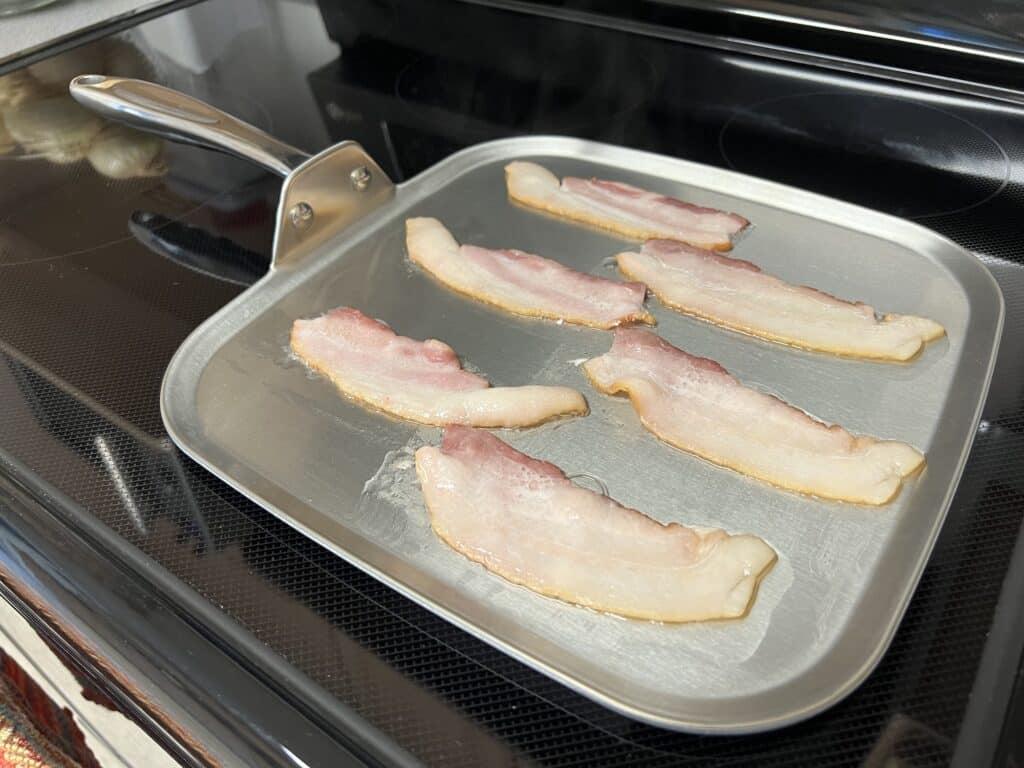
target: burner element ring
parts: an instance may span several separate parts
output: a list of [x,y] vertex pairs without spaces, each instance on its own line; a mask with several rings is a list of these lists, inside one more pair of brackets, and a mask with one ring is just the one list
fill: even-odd
[[919,218],[959,212],[979,206],[997,196],[1008,183],[1010,164],[1006,152],[995,139],[978,126],[952,112],[918,102],[878,95],[817,92],[773,98],[756,104],[733,115],[720,131],[719,144],[724,161],[733,169],[815,191],[908,218]]

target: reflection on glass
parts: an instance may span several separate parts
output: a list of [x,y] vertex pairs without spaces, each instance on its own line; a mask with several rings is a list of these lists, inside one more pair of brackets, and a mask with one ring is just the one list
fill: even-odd
[[152,77],[152,69],[142,54],[125,40],[112,39],[96,44],[71,50],[0,78],[0,154],[42,158],[56,164],[69,164],[87,160],[98,173],[115,180],[161,175],[166,172],[162,142],[157,138],[104,121],[93,113],[79,106],[67,93],[68,82],[79,73],[101,73],[143,78]]
[[0,0],[0,17],[16,14],[38,9],[49,5],[57,1],[55,0]]

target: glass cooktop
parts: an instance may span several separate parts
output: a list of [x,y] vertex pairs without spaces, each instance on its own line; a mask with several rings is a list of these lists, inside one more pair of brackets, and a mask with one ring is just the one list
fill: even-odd
[[[134,569],[137,583],[167,596],[216,644],[254,666],[270,688],[320,726],[343,733],[342,710],[353,712],[407,755],[427,763],[451,765],[801,764],[812,765],[946,765],[979,716],[969,706],[988,638],[1024,511],[1024,223],[1024,110],[1009,104],[766,59],[503,9],[455,3],[207,0],[98,39],[0,78],[0,457],[0,470],[47,503],[55,491],[79,505],[100,551]],[[184,458],[163,433],[158,398],[164,367],[188,333],[267,269],[279,181],[244,161],[107,127],[71,103],[63,83],[84,71],[150,78],[200,97],[312,153],[342,139],[359,140],[396,181],[408,179],[461,147],[503,136],[544,133],[579,136],[686,158],[792,184],[913,219],[980,253],[1000,283],[1007,302],[1006,332],[982,427],[938,547],[889,653],[861,688],[829,712],[779,732],[743,737],[697,737],[645,727],[592,704],[442,621],[308,541]],[[988,747],[995,748],[999,727],[987,722]],[[271,743],[283,737],[271,729],[256,736]]]

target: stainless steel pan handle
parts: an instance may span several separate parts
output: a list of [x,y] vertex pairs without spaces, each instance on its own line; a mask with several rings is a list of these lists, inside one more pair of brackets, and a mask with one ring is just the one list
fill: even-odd
[[346,227],[390,201],[397,191],[382,169],[356,142],[345,141],[328,148],[312,157],[252,126],[185,94],[145,81],[95,75],[81,75],[72,80],[69,87],[72,97],[82,105],[112,120],[174,140],[228,152],[252,161],[284,177],[276,219],[272,269],[295,263],[328,242]]
[[71,96],[82,105],[108,118],[138,129],[179,141],[222,151],[250,160],[275,173],[286,176],[309,157],[306,153],[274,138],[268,134],[199,100],[169,88],[145,81],[99,75],[80,75],[71,81],[69,87]]

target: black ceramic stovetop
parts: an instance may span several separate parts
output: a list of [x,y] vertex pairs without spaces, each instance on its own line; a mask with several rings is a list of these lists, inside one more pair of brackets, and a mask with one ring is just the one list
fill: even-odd
[[[415,4],[270,2],[259,6],[209,0],[86,44],[40,66],[7,74],[0,91],[5,111],[22,110],[0,135],[0,472],[43,507],[74,506],[58,523],[80,531],[96,551],[260,680],[262,696],[280,698],[318,728],[344,742],[363,721],[402,755],[443,765],[938,765],[999,747],[1008,692],[1020,657],[1004,629],[1011,565],[1024,507],[1024,107],[593,26],[450,2]],[[81,148],[91,128],[66,105],[59,83],[63,73],[102,68],[106,73],[149,77],[197,95],[311,152],[348,137],[361,141],[396,181],[409,178],[461,147],[500,136],[535,133],[576,135],[687,158],[797,185],[913,219],[982,254],[1002,287],[1008,309],[1001,355],[981,429],[939,545],[888,655],[860,689],[827,713],[778,732],[746,737],[696,737],[641,726],[592,704],[449,625],[311,543],[185,459],[167,440],[157,397],[165,365],[186,335],[267,266],[278,181],[242,162],[192,147],[154,145],[123,137],[103,156]],[[302,734],[282,722],[252,735],[268,744],[302,744]],[[23,106],[46,100],[50,117],[37,119]],[[244,711],[245,689],[222,693]]]

